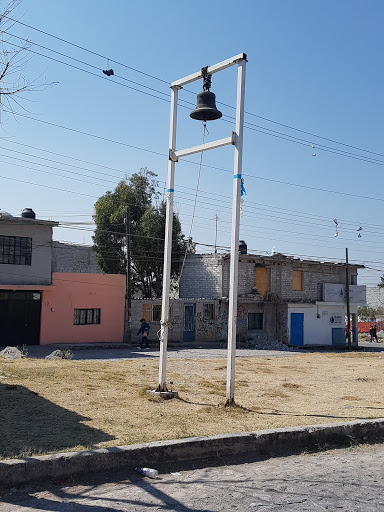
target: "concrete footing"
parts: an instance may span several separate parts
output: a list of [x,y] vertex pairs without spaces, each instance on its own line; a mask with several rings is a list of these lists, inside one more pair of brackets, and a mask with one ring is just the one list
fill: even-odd
[[159,397],[165,399],[179,398],[178,392],[172,391],[161,391],[151,390],[147,390],[147,393],[153,396]]
[[277,429],[234,434],[227,434],[210,437],[199,437],[168,441],[162,441],[145,444],[75,452],[0,461],[0,488],[7,488],[37,482],[41,485],[45,481],[61,481],[71,477],[75,478],[97,472],[121,469],[133,469],[137,466],[149,466],[157,469],[160,473],[171,465],[175,468],[195,462],[207,465],[228,463],[236,458],[238,462],[245,458],[255,460],[297,454],[307,451],[312,452],[335,448],[346,447],[361,443],[369,443],[384,442],[384,419],[376,419],[350,422]]

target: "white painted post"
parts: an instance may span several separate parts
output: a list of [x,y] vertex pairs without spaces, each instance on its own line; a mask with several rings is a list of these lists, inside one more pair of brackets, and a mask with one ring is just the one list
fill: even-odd
[[237,310],[238,276],[239,244],[240,205],[241,195],[241,184],[242,162],[243,138],[244,110],[245,82],[246,60],[241,60],[238,65],[237,103],[236,110],[236,138],[235,147],[234,170],[233,196],[232,213],[231,249],[230,266],[229,297],[228,332],[227,371],[226,401],[226,405],[232,405],[234,402],[235,378],[235,360],[236,344]]
[[[163,281],[162,300],[161,324],[160,347],[159,382],[156,391],[167,391],[166,384],[166,373],[167,351],[169,325],[169,300],[170,286],[171,264],[172,242],[173,212],[174,186],[175,162],[169,157],[168,166],[168,183],[166,207],[166,219],[165,234],[164,257]],[[171,93],[170,127],[169,146],[169,156],[176,149],[177,102],[179,86],[171,86]]]

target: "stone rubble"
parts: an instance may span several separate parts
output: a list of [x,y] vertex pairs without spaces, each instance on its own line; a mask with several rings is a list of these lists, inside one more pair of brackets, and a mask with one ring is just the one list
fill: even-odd
[[294,347],[290,347],[283,343],[277,340],[270,336],[263,334],[256,334],[252,336],[248,336],[247,340],[239,345],[241,348],[245,348],[259,350],[269,350],[290,351],[294,351],[298,350]]
[[45,357],[45,359],[52,360],[60,359],[64,359],[65,357],[65,355],[63,351],[61,350],[54,350],[53,352]]
[[3,357],[7,359],[17,359],[22,358],[22,353],[19,349],[15,347],[7,346],[5,349],[0,352],[0,357]]

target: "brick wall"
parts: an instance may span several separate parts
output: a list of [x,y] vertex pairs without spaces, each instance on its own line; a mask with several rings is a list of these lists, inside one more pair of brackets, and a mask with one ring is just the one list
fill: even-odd
[[52,247],[52,272],[79,273],[101,273],[96,261],[96,254],[91,246],[84,246],[72,244],[68,244],[54,241]]

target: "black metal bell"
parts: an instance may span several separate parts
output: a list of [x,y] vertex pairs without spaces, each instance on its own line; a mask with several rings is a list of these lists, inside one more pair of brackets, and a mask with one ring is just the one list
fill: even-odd
[[218,119],[222,117],[222,113],[216,108],[215,99],[215,94],[207,90],[205,90],[197,95],[197,104],[195,109],[190,113],[190,117],[196,120],[205,121],[214,120]]

